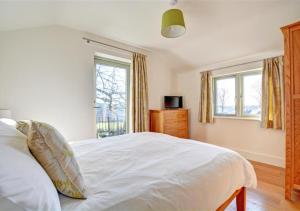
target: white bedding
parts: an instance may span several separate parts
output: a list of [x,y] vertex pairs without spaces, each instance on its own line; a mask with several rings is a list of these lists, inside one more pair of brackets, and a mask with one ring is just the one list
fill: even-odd
[[237,153],[227,149],[196,141],[181,139],[166,135],[155,133],[137,133],[102,139],[85,140],[71,143],[78,161],[86,184],[90,193],[87,200],[77,200],[60,195],[61,206],[63,211],[86,210],[93,210],[97,211],[104,210],[140,211],[145,210],[196,210],[207,211],[217,209],[237,189],[243,186],[256,187],[256,175],[251,164]]

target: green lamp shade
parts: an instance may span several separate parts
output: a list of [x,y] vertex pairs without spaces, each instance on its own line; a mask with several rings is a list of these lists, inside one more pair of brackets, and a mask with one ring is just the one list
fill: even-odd
[[161,32],[162,36],[169,38],[175,38],[180,36],[184,34],[186,29],[185,30],[185,25],[182,11],[178,9],[170,9],[165,12],[162,17],[162,25]]

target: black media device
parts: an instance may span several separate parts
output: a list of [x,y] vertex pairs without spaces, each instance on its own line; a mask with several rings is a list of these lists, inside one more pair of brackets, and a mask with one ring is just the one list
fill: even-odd
[[175,109],[182,108],[182,96],[164,96],[164,107],[167,109]]

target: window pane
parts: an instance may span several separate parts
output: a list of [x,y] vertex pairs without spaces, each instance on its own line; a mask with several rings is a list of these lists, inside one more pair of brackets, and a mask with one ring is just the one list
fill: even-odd
[[127,76],[129,66],[122,68],[116,64],[107,65],[106,63],[97,63],[96,66],[96,114],[97,136],[100,137],[104,137],[124,134],[127,132],[128,124],[127,118],[128,108],[128,101],[127,103],[128,96],[127,89],[128,91]]
[[261,74],[257,74],[253,75],[247,75],[243,76],[243,114],[247,116],[259,116],[261,113],[261,99],[262,95],[261,88],[262,87],[261,83],[262,78]]
[[216,89],[215,88],[216,94],[215,92],[216,100],[216,109],[215,113],[217,114],[230,115],[234,115],[236,112],[235,100],[236,92],[235,81],[235,77],[230,77],[232,78],[217,79],[215,83]]

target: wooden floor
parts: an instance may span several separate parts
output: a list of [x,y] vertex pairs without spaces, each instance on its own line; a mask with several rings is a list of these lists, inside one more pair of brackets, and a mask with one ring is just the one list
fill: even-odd
[[[258,181],[258,187],[255,189],[247,189],[247,211],[289,211],[300,210],[300,193],[294,193],[294,201],[292,202],[285,200],[284,195],[284,169],[282,168],[272,166],[265,164],[250,161],[253,165],[257,175]],[[236,211],[235,201],[234,200],[226,210],[227,211]]]

